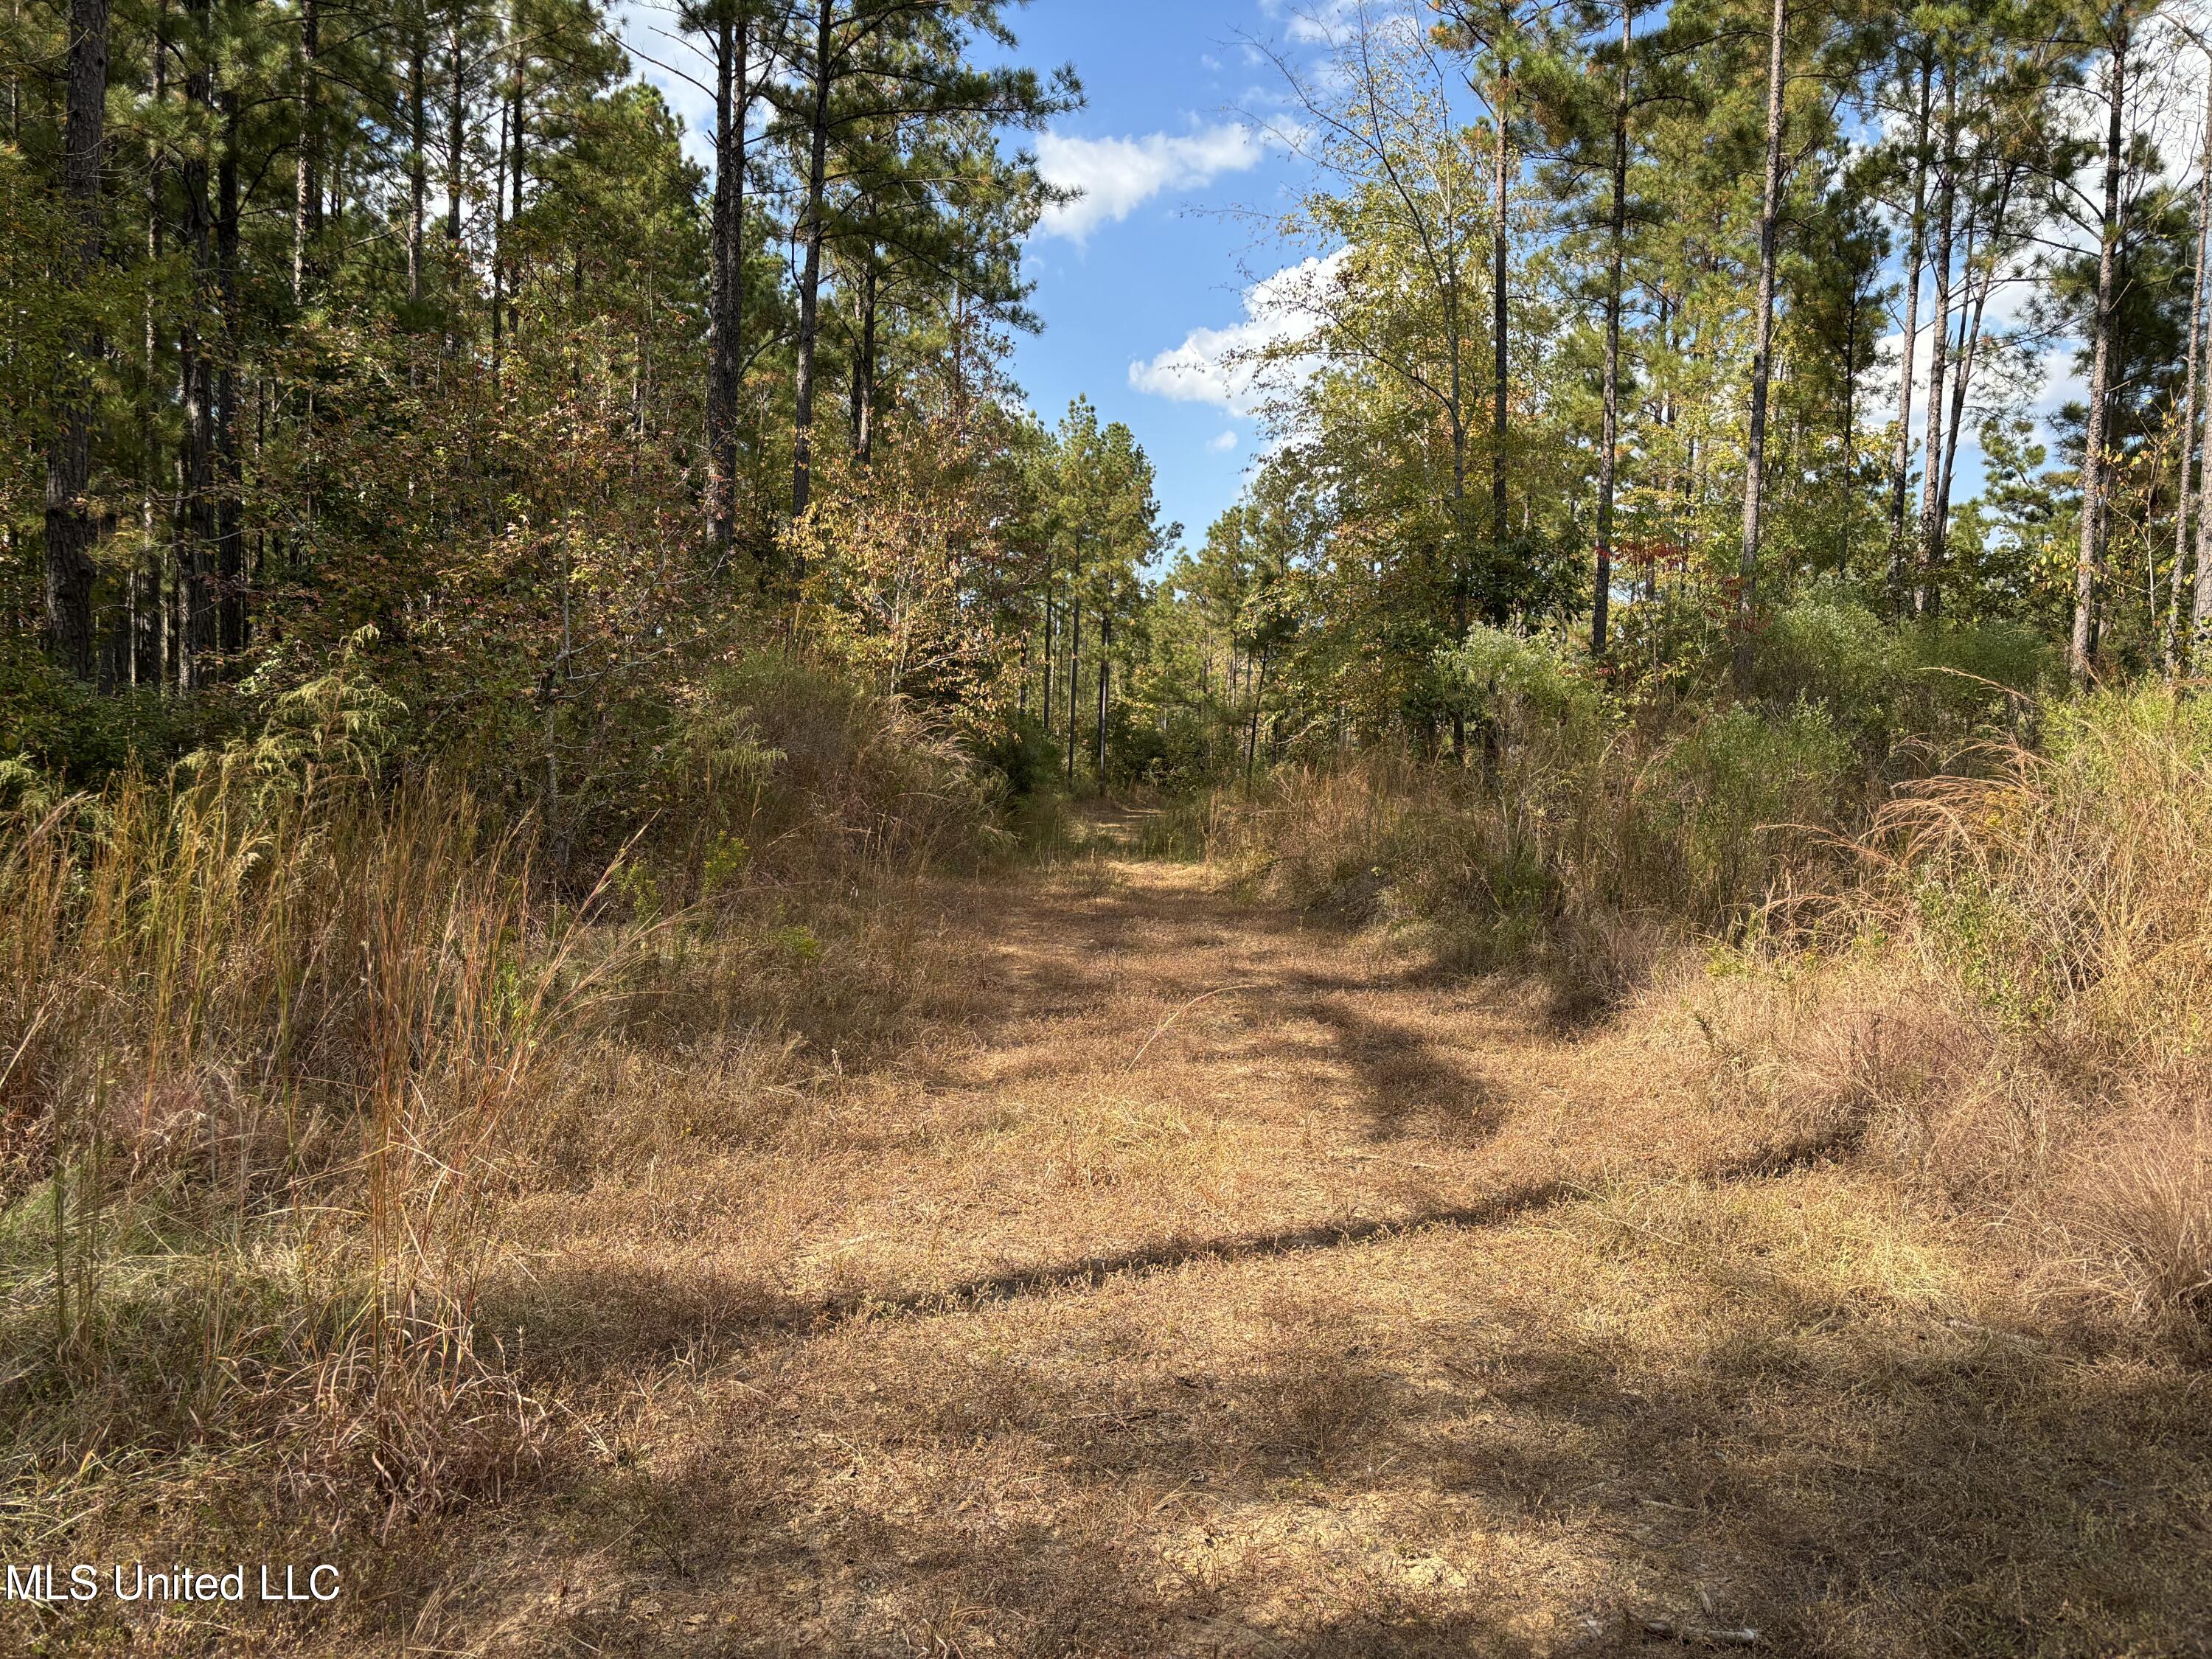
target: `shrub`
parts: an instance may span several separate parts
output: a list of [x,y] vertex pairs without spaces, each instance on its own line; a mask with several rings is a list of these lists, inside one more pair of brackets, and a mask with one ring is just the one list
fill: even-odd
[[1851,823],[1862,804],[1861,767],[1850,744],[1820,706],[1800,702],[1776,714],[1737,704],[1694,723],[1664,752],[1657,769],[1656,838],[1674,847],[1682,863],[1672,907],[1698,920],[1727,919],[1770,895],[1778,877],[1811,865],[1838,827]]
[[940,863],[969,863],[997,846],[996,817],[1006,781],[969,755],[954,735],[899,699],[867,691],[829,669],[764,652],[708,678],[684,713],[654,780],[657,819],[649,830],[653,853],[669,866],[670,890],[686,901],[702,896],[708,862],[716,848],[743,841],[753,878],[763,884],[862,872],[900,874]]
[[1756,653],[1754,690],[1760,701],[1777,708],[1804,703],[1821,707],[1873,766],[1893,765],[1893,777],[1954,762],[1960,749],[1994,734],[2009,732],[2036,697],[2060,683],[2059,662],[2046,641],[2033,629],[2005,622],[1886,623],[1862,601],[1844,594],[1817,589],[1775,611]]
[[1570,927],[1620,913],[1665,916],[1692,927],[1729,928],[1839,855],[1836,834],[1865,810],[1864,775],[1854,750],[1819,708],[1802,703],[1777,714],[1744,706],[1685,719],[1670,729],[1639,730],[1551,648],[1480,630],[1455,661],[1484,690],[1473,706],[1491,726],[1490,755],[1481,767],[1437,767],[1397,750],[1371,750],[1343,765],[1282,768],[1259,799],[1230,813],[1216,845],[1249,884],[1354,920],[1463,920],[1505,931],[1486,953],[1497,959]]
[[2043,707],[2044,746],[1999,745],[1978,775],[1947,775],[1906,787],[1865,837],[1868,878],[1834,895],[1850,947],[1808,963],[1758,952],[1705,1000],[1700,1015],[1714,1040],[1714,1075],[1743,1108],[1812,1133],[1838,1127],[1916,1182],[2017,1224],[2015,1237],[2037,1240],[2044,1282],[2200,1346],[2212,1338],[2212,1177],[2203,1109],[2212,1075],[2212,709],[2160,689],[2110,691]]
[[2203,1076],[2212,1030],[2212,707],[2157,690],[2106,694],[2049,708],[2044,749],[2005,748],[1994,776],[1938,780],[1908,794],[1887,815],[1882,831],[1910,871],[1907,892],[1929,949],[1954,968],[1965,987],[2015,1027],[2088,1060]]
[[494,1487],[543,1448],[544,1418],[480,1352],[469,1313],[482,1261],[479,1208],[508,1169],[519,1114],[586,1035],[631,947],[599,928],[596,895],[580,908],[553,905],[535,878],[529,838],[490,826],[466,792],[427,777],[376,790],[360,771],[360,699],[328,686],[264,733],[158,782],[125,774],[100,793],[21,803],[0,820],[0,1266],[12,1286],[0,1323],[10,1375],[0,1408],[0,1450],[12,1486],[35,1466],[91,1484],[143,1466],[131,1449],[164,1443],[184,1462],[276,1465],[386,1522]]

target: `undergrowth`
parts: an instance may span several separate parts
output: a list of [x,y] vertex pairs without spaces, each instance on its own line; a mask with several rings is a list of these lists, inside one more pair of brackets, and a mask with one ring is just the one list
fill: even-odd
[[21,764],[0,775],[0,1553],[15,1560],[115,1543],[147,1555],[214,1523],[381,1535],[535,1478],[576,1452],[573,1422],[533,1377],[520,1332],[487,1314],[507,1292],[494,1214],[502,1199],[650,1155],[672,1135],[745,1137],[750,1119],[810,1074],[868,1063],[908,1031],[946,966],[929,960],[921,876],[1000,849],[988,780],[916,714],[791,660],[750,660],[709,690],[667,750],[653,814],[596,870],[578,850],[611,839],[574,817],[558,836],[537,818],[503,820],[456,777],[389,769],[380,740],[391,705],[349,662],[276,705],[263,732],[154,778],[124,771],[96,791],[68,793]]
[[2152,1332],[2194,1352],[2212,1344],[2212,705],[2158,688],[2055,697],[2017,640],[1872,629],[1849,609],[1813,604],[1784,613],[1765,660],[1771,699],[1705,708],[1625,703],[1546,643],[1478,631],[1453,666],[1478,693],[1466,765],[1391,748],[1284,766],[1249,798],[1215,798],[1207,850],[1240,885],[1425,951],[1442,969],[1534,976],[1560,1019],[1686,1008],[1715,1100],[1784,1146],[1874,1159],[1942,1202],[1990,1222],[2051,1319],[2087,1328]]

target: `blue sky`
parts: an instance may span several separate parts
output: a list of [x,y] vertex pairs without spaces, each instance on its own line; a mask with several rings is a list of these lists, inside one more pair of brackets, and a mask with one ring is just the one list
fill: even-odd
[[1234,501],[1254,447],[1255,425],[1218,374],[1175,374],[1160,359],[1184,346],[1196,331],[1230,331],[1246,319],[1242,292],[1251,277],[1272,272],[1284,259],[1239,210],[1280,210],[1295,174],[1249,121],[1273,92],[1237,45],[1239,34],[1276,35],[1283,21],[1251,0],[1038,0],[1016,15],[1025,58],[1036,64],[1073,62],[1086,84],[1088,107],[1059,123],[1038,151],[1047,176],[1086,188],[1085,201],[1049,222],[1032,243],[1028,264],[1045,331],[1018,344],[1015,370],[1037,410],[1050,420],[1079,393],[1132,428],[1156,464],[1162,507],[1194,544],[1212,518]]
[[[1215,515],[1235,501],[1259,435],[1247,401],[1220,365],[1221,350],[1259,335],[1247,290],[1309,251],[1273,245],[1265,228],[1289,204],[1299,172],[1255,124],[1280,105],[1276,73],[1241,43],[1247,37],[1289,44],[1294,54],[1315,49],[1314,15],[1342,14],[1352,0],[1032,0],[1007,12],[1020,40],[1016,59],[1043,70],[1072,63],[1085,82],[1088,102],[1036,140],[1040,167],[1048,179],[1084,191],[1081,200],[1049,216],[1030,242],[1026,262],[1043,331],[1016,339],[1014,374],[1042,418],[1054,422],[1079,393],[1131,428],[1155,462],[1163,511],[1194,545]],[[706,72],[672,37],[672,0],[628,0],[621,19],[642,75],[662,88],[690,128],[689,149],[704,161],[712,104],[679,70]],[[2030,407],[2045,416],[2081,391],[2070,340],[2049,343]],[[2195,153],[2194,102],[2154,108],[2148,122],[2169,158]],[[1865,381],[1862,416],[1879,423],[1895,408],[1894,359]],[[1971,431],[1960,448],[1960,497],[1979,489],[1982,461]],[[2011,321],[2030,285],[2016,282],[2000,288],[1990,323]],[[1928,339],[1918,352],[1916,421],[1924,408]],[[1881,343],[1893,355],[1903,343],[1895,333]]]
[[[1183,346],[1195,331],[1231,329],[1246,319],[1241,290],[1284,262],[1233,211],[1241,208],[1280,209],[1292,172],[1240,113],[1269,98],[1272,89],[1237,46],[1238,34],[1279,37],[1288,20],[1280,0],[1036,0],[1008,12],[1019,40],[1018,60],[1042,70],[1073,63],[1086,88],[1087,106],[1056,122],[1037,147],[1046,175],[1084,188],[1085,199],[1040,228],[1027,256],[1042,333],[1017,339],[1014,374],[1048,424],[1079,394],[1131,428],[1156,464],[1163,512],[1195,544],[1212,518],[1236,500],[1255,430],[1218,374],[1176,375],[1154,361]],[[659,86],[688,124],[692,153],[703,161],[711,103],[672,70],[705,73],[667,33],[667,13],[647,3],[628,9],[622,21],[643,76]]]

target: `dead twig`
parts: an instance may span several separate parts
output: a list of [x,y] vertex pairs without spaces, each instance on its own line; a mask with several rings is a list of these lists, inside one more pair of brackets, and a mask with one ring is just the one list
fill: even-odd
[[1152,1044],[1177,1018],[1200,1002],[1219,994],[1260,988],[1256,984],[1241,983],[1217,988],[1192,998],[1173,1011],[1159,1023],[1131,1059],[1125,1069],[1133,1072]]
[[1747,1648],[1759,1646],[1761,1642],[1760,1632],[1754,1628],[1717,1628],[1683,1625],[1662,1619],[1649,1619],[1642,1621],[1642,1632],[1648,1637],[1694,1645]]

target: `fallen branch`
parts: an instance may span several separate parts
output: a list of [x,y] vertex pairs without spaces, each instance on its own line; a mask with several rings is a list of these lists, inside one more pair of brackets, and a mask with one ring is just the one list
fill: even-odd
[[1760,1632],[1752,1627],[1729,1629],[1680,1625],[1672,1621],[1656,1619],[1643,1620],[1642,1630],[1646,1636],[1686,1644],[1717,1647],[1753,1647],[1760,1644]]

